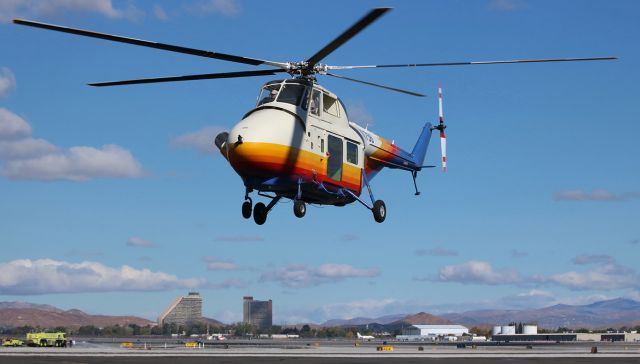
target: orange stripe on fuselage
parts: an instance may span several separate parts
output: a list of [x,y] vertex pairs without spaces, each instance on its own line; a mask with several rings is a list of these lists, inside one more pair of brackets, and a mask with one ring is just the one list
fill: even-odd
[[343,162],[342,175],[342,181],[336,181],[329,178],[326,173],[327,165],[327,156],[280,144],[252,142],[244,142],[240,144],[231,145],[229,149],[229,162],[236,172],[242,177],[252,177],[269,178],[273,177],[290,178],[295,181],[301,176],[305,181],[311,181],[315,171],[316,181],[329,183],[352,190],[359,196],[361,189],[361,169],[355,166]]

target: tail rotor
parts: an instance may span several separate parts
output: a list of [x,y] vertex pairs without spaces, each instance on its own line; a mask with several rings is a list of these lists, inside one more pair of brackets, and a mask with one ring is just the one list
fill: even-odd
[[438,88],[439,106],[439,124],[434,129],[440,130],[441,152],[441,158],[442,168],[443,172],[446,172],[446,136],[444,131],[447,127],[443,121],[443,103],[442,90],[442,86],[440,83]]

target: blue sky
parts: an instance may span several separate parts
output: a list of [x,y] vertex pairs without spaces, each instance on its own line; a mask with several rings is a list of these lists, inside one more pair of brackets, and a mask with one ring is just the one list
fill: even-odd
[[[0,247],[0,300],[45,303],[103,314],[132,314],[154,319],[173,298],[194,288],[204,294],[204,314],[228,322],[240,320],[242,295],[274,299],[274,320],[279,323],[421,311],[438,312],[483,307],[536,307],[558,303],[586,303],[613,296],[640,299],[639,249],[640,173],[638,86],[640,82],[637,16],[640,6],[636,1],[527,1],[523,0],[322,2],[311,9],[296,9],[284,3],[233,0],[155,1],[17,1],[0,4]],[[290,62],[308,58],[373,7],[387,5],[395,9],[324,60],[329,64],[340,65],[566,57],[619,56],[619,61],[545,64],[342,71],[342,75],[427,93],[428,98],[416,98],[328,78],[320,82],[341,97],[359,123],[409,149],[425,121],[437,121],[437,83],[443,82],[448,143],[448,172],[432,169],[418,176],[422,195],[415,198],[408,173],[384,170],[373,182],[375,197],[385,199],[389,212],[386,222],[378,225],[362,206],[309,208],[305,219],[295,219],[287,202],[276,207],[263,227],[240,217],[244,186],[227,162],[205,144],[220,130],[230,129],[255,102],[260,85],[270,77],[133,86],[98,89],[85,86],[88,82],[253,69],[247,66],[13,25],[9,19],[20,17],[132,37],[264,59]],[[426,162],[439,163],[438,139],[434,138]]]

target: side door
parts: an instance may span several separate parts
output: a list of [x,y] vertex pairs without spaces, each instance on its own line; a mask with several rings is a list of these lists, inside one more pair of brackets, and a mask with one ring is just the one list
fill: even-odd
[[327,133],[327,150],[328,154],[327,161],[327,176],[331,179],[335,181],[342,181],[343,156],[344,142],[342,138],[338,136],[331,134]]

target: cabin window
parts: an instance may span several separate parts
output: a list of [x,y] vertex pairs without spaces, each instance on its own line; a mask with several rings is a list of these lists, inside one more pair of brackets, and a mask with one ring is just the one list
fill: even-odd
[[277,83],[273,84],[268,84],[264,86],[263,87],[260,94],[258,98],[258,102],[257,106],[259,106],[263,104],[275,101],[279,90],[281,85],[280,83]]
[[306,87],[304,85],[294,84],[285,84],[282,89],[278,97],[277,101],[279,102],[288,103],[294,105],[300,105]]
[[327,94],[323,94],[323,111],[329,114],[334,116],[339,117],[338,104],[337,99],[332,97]]
[[357,165],[358,163],[358,147],[355,143],[347,141],[347,162]]
[[324,139],[320,139],[320,143],[321,143],[320,145],[321,153],[324,153]]
[[320,102],[321,92],[318,90],[313,89],[315,90],[312,91],[312,96],[310,102],[310,113],[317,116],[320,116]]

